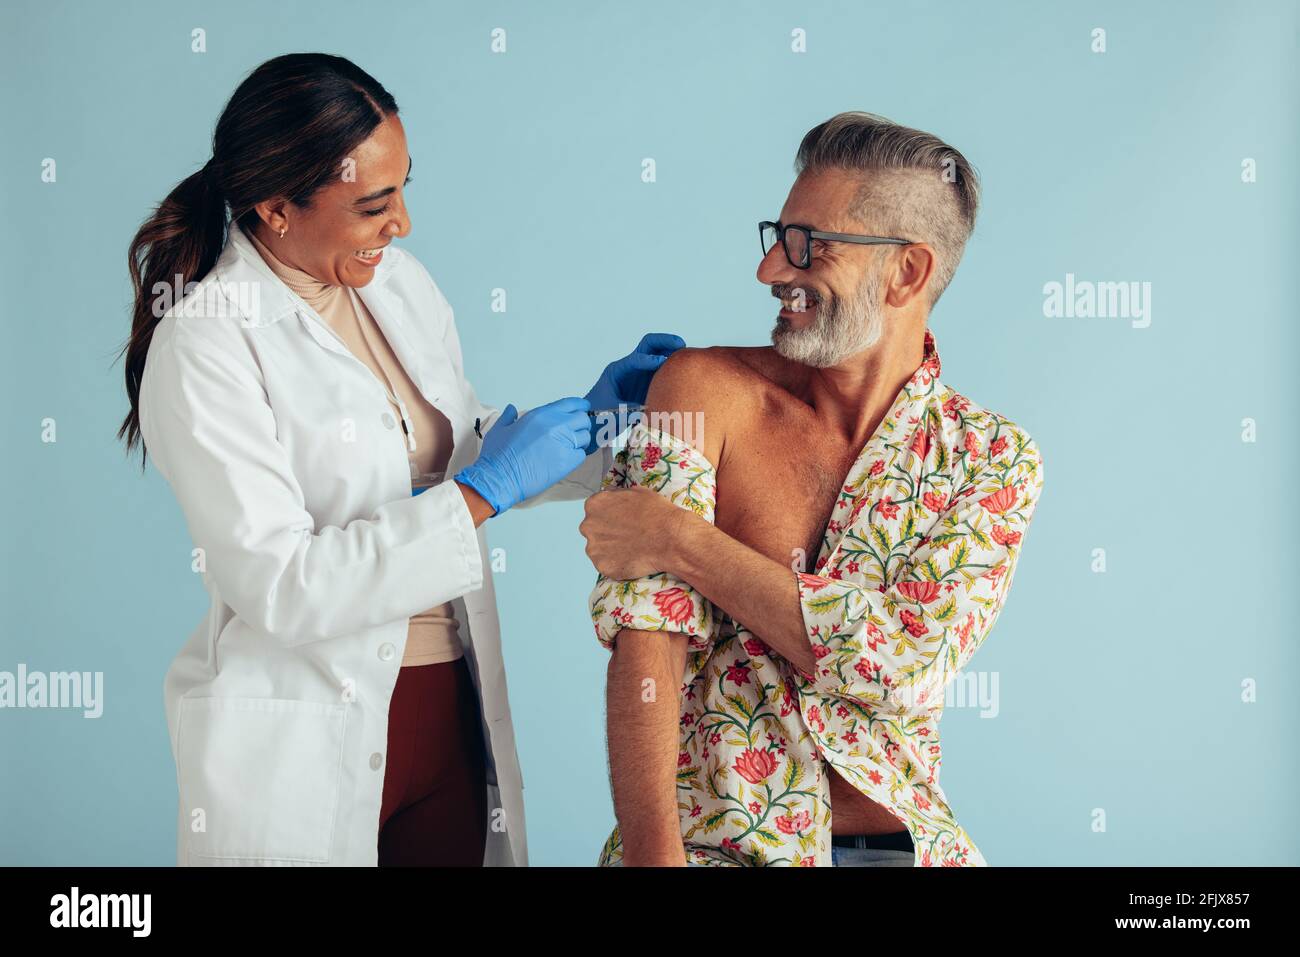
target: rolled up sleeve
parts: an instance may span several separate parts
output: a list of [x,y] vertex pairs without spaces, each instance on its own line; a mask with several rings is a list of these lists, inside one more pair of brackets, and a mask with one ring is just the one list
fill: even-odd
[[[687,635],[691,651],[707,650],[718,632],[719,613],[712,603],[684,581],[664,572],[628,580],[611,579],[599,574],[588,603],[598,642],[611,651],[622,629],[675,632]],[[628,431],[625,445],[613,457],[613,463],[602,482],[602,488],[617,488],[637,485],[651,489],[683,509],[691,510],[713,524],[716,504],[716,480],[714,467],[692,446],[667,431],[646,428],[640,421]]]

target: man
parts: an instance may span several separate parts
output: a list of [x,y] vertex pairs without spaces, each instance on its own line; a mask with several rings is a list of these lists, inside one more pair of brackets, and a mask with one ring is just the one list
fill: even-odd
[[1042,456],[1025,430],[943,385],[928,315],[955,272],[978,207],[978,180],[964,156],[935,137],[869,114],[847,112],[808,132],[796,157],[797,178],[776,224],[764,224],[759,278],[782,303],[770,347],[682,349],[665,363],[651,385],[642,422],[631,430],[602,491],[588,500],[581,530],[600,577],[590,599],[597,636],[612,651],[607,690],[609,761],[618,826],[603,849],[602,865],[821,865],[859,863],[966,866],[987,864],[947,803],[939,784],[939,721],[946,683],[971,659],[1001,610],[1042,484]]

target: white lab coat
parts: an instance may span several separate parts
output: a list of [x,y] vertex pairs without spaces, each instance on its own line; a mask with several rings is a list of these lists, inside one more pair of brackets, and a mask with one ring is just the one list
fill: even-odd
[[[178,785],[178,865],[375,865],[386,756],[388,707],[403,655],[409,616],[452,599],[479,698],[489,763],[487,865],[527,864],[524,806],[490,566],[483,529],[476,529],[461,494],[451,481],[412,497],[406,446],[381,383],[316,313],[276,277],[235,224],[216,265],[158,324],[147,357],[139,398],[140,427],[150,458],[179,501],[211,599],[210,610],[171,664],[163,688]],[[455,445],[448,476],[478,457],[477,417],[485,435],[501,410],[481,404],[466,379],[452,309],[421,263],[396,245],[389,245],[372,281],[358,292],[418,389],[452,424]],[[561,482],[528,501],[583,498],[597,490],[611,460],[604,446]]]

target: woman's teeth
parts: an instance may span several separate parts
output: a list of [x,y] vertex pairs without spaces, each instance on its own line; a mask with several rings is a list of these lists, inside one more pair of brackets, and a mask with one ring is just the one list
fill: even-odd
[[371,259],[379,255],[382,251],[382,247],[379,248],[366,250],[358,250],[355,254],[361,258]]

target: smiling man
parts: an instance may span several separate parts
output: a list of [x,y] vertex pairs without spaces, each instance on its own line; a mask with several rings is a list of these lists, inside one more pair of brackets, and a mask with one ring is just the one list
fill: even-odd
[[[589,601],[597,638],[612,651],[607,688],[609,760],[617,824],[600,857],[605,865],[981,865],[988,863],[955,817],[939,784],[939,723],[946,685],[983,643],[1002,607],[1042,485],[1042,458],[1026,430],[943,385],[929,314],[953,276],[976,218],[979,182],[964,156],[933,136],[866,113],[845,113],[813,128],[798,149],[795,181],[777,222],[760,224],[764,255],[756,275],[782,303],[770,347],[682,349],[664,364],[601,492],[588,500],[581,530],[600,576]],[[685,435],[679,423],[704,421],[702,436]]]

